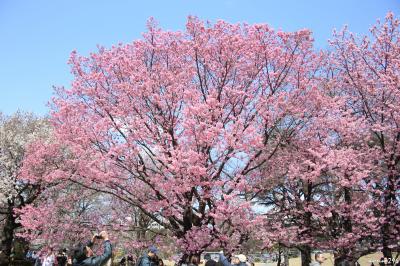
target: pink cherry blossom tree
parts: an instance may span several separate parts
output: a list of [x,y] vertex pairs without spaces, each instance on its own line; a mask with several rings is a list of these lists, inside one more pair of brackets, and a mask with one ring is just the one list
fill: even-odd
[[379,240],[377,244],[382,250],[385,257],[392,258],[392,249],[399,246],[399,221],[400,207],[399,202],[400,184],[399,180],[400,144],[400,132],[399,128],[400,118],[399,105],[400,95],[398,81],[400,77],[399,69],[400,31],[399,27],[400,21],[389,12],[384,21],[378,23],[372,27],[370,36],[357,37],[346,29],[336,35],[332,43],[334,50],[332,62],[332,66],[335,70],[334,86],[339,87],[347,107],[355,118],[363,119],[371,136],[369,140],[367,152],[372,155],[375,168],[372,175],[366,180],[367,186],[370,196],[374,201],[374,213],[379,222]]
[[[172,233],[179,248],[184,252],[184,256],[197,255],[207,248],[221,247],[229,251],[235,250],[248,239],[258,221],[251,207],[252,193],[262,178],[260,169],[269,163],[279,164],[277,153],[294,131],[302,127],[295,116],[304,116],[305,99],[315,92],[314,78],[319,58],[312,50],[312,39],[307,29],[292,33],[275,31],[266,25],[228,24],[222,20],[210,25],[190,16],[185,32],[162,32],[151,19],[143,39],[108,49],[102,48],[85,58],[73,51],[70,61],[74,78],[71,88],[60,88],[53,102],[51,117],[57,145],[34,149],[27,159],[24,178],[33,182],[64,182],[76,184],[88,190],[104,193],[138,209],[155,223]],[[53,159],[62,156],[62,165]],[[26,216],[31,215],[32,211],[26,210]],[[46,171],[37,171],[45,165]]]
[[[65,182],[65,180],[54,179],[42,183],[41,194],[32,205],[22,206],[14,211],[18,216],[17,222],[23,225],[23,229],[17,235],[26,239],[44,254],[51,248],[55,249],[66,248],[70,250],[78,243],[88,241],[94,234],[107,229],[116,249],[129,250],[147,247],[150,243],[146,237],[148,231],[153,232],[153,238],[157,236],[157,232],[151,230],[150,224],[151,220],[142,214],[140,210],[121,201],[112,195],[104,193],[97,188],[89,189],[74,182]],[[55,143],[45,145],[41,142],[33,142],[28,148],[28,154],[41,153],[41,161],[31,161],[32,157],[26,156],[25,165],[21,174],[25,179],[34,172],[35,176],[45,176],[49,173],[56,170],[58,166],[64,164],[70,154],[65,150],[58,150],[59,146]]]
[[[344,206],[345,190],[357,189],[362,178],[367,176],[370,163],[365,159],[365,155],[352,148],[356,145],[353,137],[362,138],[363,126],[362,121],[355,121],[346,117],[344,112],[341,108],[341,98],[333,97],[331,92],[325,90],[321,83],[319,92],[314,94],[306,103],[308,119],[303,119],[303,128],[293,134],[286,146],[280,153],[283,162],[274,171],[272,166],[265,169],[266,176],[273,175],[268,179],[274,182],[266,182],[264,186],[265,191],[260,194],[261,203],[270,207],[266,213],[266,224],[267,236],[272,241],[288,247],[296,247],[301,251],[302,265],[309,265],[311,250],[317,248],[330,249],[339,249],[344,237],[342,231],[345,219],[354,220],[359,217],[367,217],[368,209],[362,209],[350,214],[347,210],[360,202],[353,199]],[[369,233],[364,223],[357,221],[357,226]],[[348,248],[356,239],[352,242],[346,241]],[[357,236],[362,237],[361,232]],[[353,160],[357,163],[352,164]]]
[[[392,258],[392,249],[398,249],[399,213],[399,183],[398,178],[399,150],[398,104],[399,100],[398,83],[399,20],[389,13],[383,23],[378,22],[371,30],[371,37],[357,38],[346,30],[336,34],[332,43],[333,50],[329,51],[324,69],[319,76],[320,80],[319,89],[321,93],[320,101],[312,100],[309,105],[312,118],[302,131],[298,131],[287,146],[287,153],[281,152],[288,164],[283,164],[279,172],[266,168],[267,175],[273,173],[269,180],[275,181],[264,185],[263,202],[271,208],[267,214],[267,236],[273,241],[307,250],[314,248],[334,250],[335,254],[335,261],[337,265],[344,260],[354,263],[360,256],[381,249],[385,257]],[[303,266],[309,262],[303,259]]]

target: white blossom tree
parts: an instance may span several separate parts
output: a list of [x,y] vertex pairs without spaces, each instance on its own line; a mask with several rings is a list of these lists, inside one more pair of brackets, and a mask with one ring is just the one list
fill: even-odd
[[20,169],[22,165],[26,147],[30,143],[39,139],[48,138],[50,134],[50,126],[46,119],[40,118],[30,113],[18,112],[10,116],[0,113],[0,227],[1,250],[8,260],[11,256],[13,243],[15,236],[15,230],[19,227],[18,218],[15,214],[14,209],[22,207],[34,201],[40,193],[40,184],[31,184],[20,179]]

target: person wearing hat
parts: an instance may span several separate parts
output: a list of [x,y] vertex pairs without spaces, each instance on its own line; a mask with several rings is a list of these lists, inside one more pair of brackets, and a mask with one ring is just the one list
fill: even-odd
[[139,258],[139,262],[135,265],[140,266],[157,266],[153,259],[157,254],[158,253],[158,249],[154,246],[150,246],[145,254]]
[[236,255],[232,255],[232,259],[231,262],[232,262],[231,264],[225,256],[224,257],[223,251],[221,251],[219,260],[223,265],[224,266],[247,266],[246,261],[247,261],[247,257],[246,256],[242,254]]
[[[73,266],[102,266],[106,264],[112,255],[112,247],[106,231],[102,231],[99,235],[94,235],[91,240],[84,244],[80,243],[74,250],[73,255],[74,259],[73,260]],[[104,250],[103,254],[99,256],[95,256],[91,248],[97,238],[103,240],[103,244]]]

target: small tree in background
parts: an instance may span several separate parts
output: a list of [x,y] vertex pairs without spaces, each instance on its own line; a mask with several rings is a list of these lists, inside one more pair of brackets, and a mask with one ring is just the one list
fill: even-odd
[[20,180],[20,173],[27,145],[32,142],[41,139],[47,139],[50,134],[50,126],[46,119],[39,118],[29,113],[19,112],[11,116],[7,116],[0,113],[0,203],[1,245],[1,250],[8,260],[11,258],[16,229],[21,227],[21,224],[17,221],[18,217],[13,209],[22,207],[32,203],[37,198],[41,191],[41,185],[39,181],[34,184]]

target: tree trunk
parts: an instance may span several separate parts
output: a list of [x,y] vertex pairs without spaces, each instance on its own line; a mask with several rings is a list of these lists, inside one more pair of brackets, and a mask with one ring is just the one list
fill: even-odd
[[311,248],[308,246],[302,246],[304,247],[300,248],[301,256],[301,265],[304,266],[309,266],[309,265],[311,262]]
[[179,261],[178,260],[178,265],[186,264],[188,263],[190,258],[190,254],[183,254]]
[[282,266],[281,263],[281,258],[282,252],[281,251],[281,247],[279,244],[278,249],[278,253],[277,266]]
[[286,266],[289,266],[289,252],[287,248],[284,248],[283,252],[284,258],[284,264],[282,265]]
[[[13,252],[13,248],[14,232],[15,230],[18,226],[16,222],[15,218],[13,215],[13,205],[9,205],[8,209],[8,213],[6,217],[6,220],[5,225],[3,229],[3,239],[1,245],[1,249],[6,257],[7,261],[5,262],[10,263],[11,263],[12,254]],[[1,265],[4,262],[0,262]]]
[[346,259],[343,257],[335,257],[334,260],[334,266],[345,266],[346,264]]
[[[299,249],[301,253],[301,265],[304,266],[308,266],[311,262],[311,247],[307,245],[303,245]],[[304,235],[301,237],[310,237],[311,235],[312,214],[308,211],[306,211],[303,218],[305,223],[305,228]],[[305,192],[307,204],[311,202],[312,202],[313,191],[313,187],[312,182],[308,181],[307,182]]]
[[[344,250],[341,249],[337,250],[334,256],[334,266],[355,266],[355,262],[358,261],[352,257],[353,250]],[[344,230],[346,232],[352,232],[353,225],[351,219],[347,217],[344,217],[341,226]],[[346,204],[351,205],[352,203],[352,192],[349,188],[345,187],[343,190],[344,199]],[[350,178],[347,176],[346,174],[346,178]]]
[[[384,218],[390,220],[394,218],[390,212],[391,210],[395,209],[396,201],[396,192],[398,188],[396,185],[395,165],[391,162],[388,165],[388,169],[389,171],[386,189],[384,191],[384,199],[385,205],[384,214]],[[381,228],[382,240],[382,247],[383,245],[382,252],[384,257],[388,259],[388,261],[393,261],[393,257],[392,250],[389,246],[393,241],[392,232],[390,232],[390,227],[389,222],[385,221]],[[392,162],[394,159],[393,153],[390,158]]]
[[382,252],[384,257],[390,259],[391,261],[392,257],[392,252],[390,248],[389,247],[390,237],[390,232],[388,223],[386,223],[381,226],[382,250]]
[[[278,249],[278,257],[277,266],[288,266],[289,262],[289,258],[288,249],[285,247],[279,244]],[[283,257],[283,261],[282,259]]]

